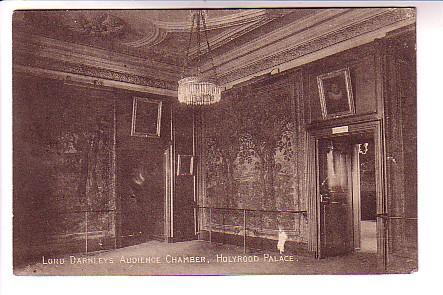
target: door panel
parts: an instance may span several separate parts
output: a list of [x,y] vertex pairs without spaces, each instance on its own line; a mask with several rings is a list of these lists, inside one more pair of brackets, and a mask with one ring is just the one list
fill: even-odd
[[346,254],[353,251],[352,203],[352,191],[351,164],[352,146],[342,141],[327,139],[320,139],[318,142],[318,179],[320,202],[320,258]]
[[174,241],[183,241],[194,240],[196,239],[195,226],[195,216],[194,211],[195,209],[194,192],[193,176],[189,176],[177,176],[176,181],[176,186],[180,188],[180,190],[177,189],[175,193],[174,206]]
[[117,172],[118,186],[122,211],[121,219],[121,246],[133,245],[145,242],[152,239],[163,238],[164,234],[164,191],[163,193],[164,181],[162,172],[161,149],[156,149],[152,148],[146,151],[140,150],[118,150]]

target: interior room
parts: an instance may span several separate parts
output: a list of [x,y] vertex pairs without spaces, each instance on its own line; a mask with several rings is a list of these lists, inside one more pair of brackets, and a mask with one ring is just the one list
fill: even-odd
[[[189,274],[328,274],[409,273],[417,270],[416,39],[415,8],[294,8],[241,9],[15,10],[13,17],[13,241],[14,273],[18,275],[46,275],[113,274],[136,275]],[[231,256],[259,260],[254,263],[228,263]]]

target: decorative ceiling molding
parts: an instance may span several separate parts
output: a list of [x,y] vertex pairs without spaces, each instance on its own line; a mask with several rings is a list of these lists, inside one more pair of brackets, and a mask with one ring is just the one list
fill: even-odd
[[[255,50],[249,48],[249,54],[246,48],[252,45],[250,44],[245,45],[244,48],[239,48],[235,53],[229,52],[214,59],[214,63],[217,67],[220,79],[226,82],[237,80],[243,77],[262,71],[266,69],[271,70],[279,65],[301,57],[308,54],[325,48],[329,46],[355,38],[363,34],[377,31],[385,27],[388,28],[393,24],[405,21],[405,25],[415,21],[414,10],[405,8],[399,9],[389,9],[383,8],[378,10],[370,9],[371,10],[361,9],[352,10],[323,22],[317,25],[310,30],[298,31],[291,36],[287,37],[279,42],[268,36],[263,36],[262,41],[271,39],[273,42]],[[204,68],[205,71],[210,70],[211,65],[207,63]],[[301,21],[313,20],[311,16]],[[274,35],[273,31],[270,35]]]
[[105,89],[108,88],[115,88],[161,95],[165,96],[174,97],[178,96],[176,90],[171,90],[147,86],[126,82],[106,79],[86,76],[82,74],[68,73],[52,70],[14,64],[13,69],[14,73],[18,73],[35,76],[51,79],[64,81],[66,84],[70,84],[78,86],[92,87]]
[[[314,14],[302,18],[283,27],[273,31],[234,49],[218,56],[214,61],[215,65],[220,68],[232,61],[243,62],[251,56],[254,55],[250,60],[255,62],[268,55],[274,54],[281,50],[299,43],[316,37],[322,32],[319,30],[336,30],[338,28],[338,21],[342,15],[352,10],[346,9],[333,9],[329,10],[322,10]],[[333,23],[325,24],[328,20],[334,20]],[[202,70],[207,70],[204,66]],[[349,21],[348,17],[344,18]],[[295,44],[291,43],[295,41]]]
[[177,90],[177,85],[176,81],[167,81],[136,75],[129,73],[89,66],[81,63],[75,63],[53,59],[46,57],[47,58],[36,57],[35,55],[27,54],[29,55],[21,54],[14,57],[14,65],[28,66],[33,68],[49,70],[59,72],[79,75],[96,78],[122,82],[161,89]]
[[[268,23],[273,20],[267,18],[263,18],[255,22],[249,23],[229,29],[222,34],[217,35],[209,39],[208,41],[212,50],[221,47],[231,41],[243,35]],[[196,57],[198,51],[196,45],[190,48],[189,54],[190,58]],[[204,44],[205,49],[206,44]]]
[[[208,30],[220,29],[224,28],[226,31],[211,38],[208,41],[212,49],[220,47],[236,38],[249,32],[271,21],[276,18],[281,16],[281,14],[270,14],[263,10],[252,10],[244,11],[230,15],[211,19],[207,19],[207,26]],[[185,22],[177,22],[151,21],[153,30],[149,35],[137,40],[129,42],[122,42],[123,45],[134,47],[145,47],[149,48],[161,43],[171,32],[180,32],[185,33],[190,32],[190,20]],[[197,46],[190,47],[189,55],[192,59],[197,54],[198,50]]]
[[[118,52],[124,55],[137,56],[143,58],[147,57],[151,60],[155,60],[167,67],[170,64],[178,64],[181,60],[180,55],[175,52],[162,51],[158,52],[154,49],[149,49],[162,41],[166,37],[165,33],[156,28],[152,23],[146,22],[137,26],[127,21],[130,19],[131,14],[122,17],[112,10],[49,10],[41,11],[33,10],[31,11],[21,11],[14,14],[13,21],[14,33],[20,33],[27,34],[31,36],[40,36],[65,42],[87,46],[114,52]],[[141,30],[139,26],[143,26]]]
[[[257,22],[259,19],[268,17],[265,9],[251,9],[228,15],[214,18],[207,19],[207,26],[208,30],[218,29],[223,28],[242,25],[253,22]],[[191,28],[190,19],[188,20],[179,22],[175,21],[167,21],[153,20],[152,23],[159,28],[164,30],[168,32],[189,32]]]
[[159,29],[157,26],[153,25],[151,34],[149,34],[141,38],[134,41],[124,42],[122,42],[123,45],[130,46],[135,48],[144,47],[144,46],[148,48],[156,45],[162,42],[167,36],[167,32]]
[[88,46],[76,44],[39,36],[33,36],[26,34],[14,34],[14,52],[27,54],[31,53],[36,56],[77,64],[83,64],[86,66],[101,68],[107,70],[160,79],[167,81],[176,81],[181,70],[181,67],[163,63],[144,58],[136,57],[123,54],[107,50],[95,48]]
[[125,87],[134,87],[129,85],[138,85],[138,87],[145,87],[145,92],[158,93],[164,90],[172,91],[176,91],[177,87],[176,81],[178,80],[179,67],[164,64],[157,62],[104,50],[57,40],[39,36],[33,36],[18,33],[14,35],[13,50],[13,66],[30,67],[29,73],[37,73],[43,71],[47,71],[61,75],[75,75],[108,81],[107,84],[112,83],[109,81],[124,83]]
[[[389,32],[415,24],[415,22],[411,20],[406,20],[391,25],[378,30],[363,34],[354,38],[320,49],[320,50],[311,52],[294,59],[289,60],[276,66],[268,67],[262,66],[259,71],[247,71],[247,74],[239,76],[229,75],[223,77],[224,81],[222,86],[226,89],[230,89],[235,85],[244,82],[262,75],[280,73],[287,70],[294,69],[299,67],[346,50],[370,43],[378,39],[386,37]],[[239,69],[240,72],[243,69]]]
[[125,22],[120,18],[106,12],[92,13],[87,13],[90,11],[86,10],[86,11],[68,14],[61,14],[63,23],[65,23],[71,30],[79,33],[85,35],[93,37],[107,37],[105,38],[121,35],[124,31],[129,29]]
[[[219,18],[230,24],[237,24],[231,26],[227,25],[225,29],[210,38],[211,48],[221,47],[213,58],[220,81],[229,87],[238,82],[246,80],[251,77],[278,69],[277,72],[298,66],[340,51],[360,45],[381,37],[389,31],[415,22],[415,11],[411,8],[338,8],[336,9],[313,9],[309,12],[292,14],[283,21],[270,22],[282,15],[265,16],[262,10],[248,10]],[[136,56],[105,49],[58,40],[16,30],[14,34],[13,46],[14,54],[14,65],[26,66],[38,69],[88,76],[118,82],[174,91],[182,69],[181,65],[174,65],[156,61],[147,54],[146,57]],[[133,47],[152,46],[159,43],[158,50],[168,50],[172,53],[179,54],[180,46],[175,46],[175,35],[163,44],[159,44],[166,36],[165,30],[152,26],[143,38],[128,42]],[[212,63],[208,61],[200,68],[205,72],[211,69]],[[238,15],[246,15],[247,20],[241,24]],[[253,13],[260,15],[258,19],[252,20]],[[164,48],[170,44],[172,48]],[[212,28],[216,28],[215,22]],[[269,29],[261,31],[265,27]]]
[[[269,14],[266,10],[263,9],[259,10],[252,10],[244,11],[233,14],[215,18],[207,18],[207,30],[222,29],[228,29],[223,34],[219,34],[208,40],[212,48],[216,48],[270,21],[282,15],[283,14]],[[167,37],[168,33],[175,32],[189,33],[191,28],[190,19],[184,22],[178,22],[174,21],[168,22],[155,20],[151,20],[152,28],[152,32],[138,40],[127,42],[121,42],[125,45],[135,47],[140,47],[144,46],[151,47],[160,43]],[[190,48],[190,56],[194,55],[197,51],[197,47]]]

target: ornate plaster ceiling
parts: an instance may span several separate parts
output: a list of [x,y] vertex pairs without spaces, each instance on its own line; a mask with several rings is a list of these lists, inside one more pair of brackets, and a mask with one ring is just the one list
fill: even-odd
[[[14,65],[23,67],[23,71],[33,71],[37,68],[79,74],[164,89],[175,89],[182,72],[190,30],[190,10],[35,10],[31,11],[15,11],[13,20]],[[221,9],[208,11],[207,31],[212,51],[211,57],[204,56],[200,70],[210,76],[215,65],[219,81],[228,87],[262,74],[283,71],[344,50],[367,43],[384,36],[389,32],[415,23],[415,10],[411,8],[393,8],[376,7],[372,8],[299,8],[277,9]],[[195,57],[198,48],[192,47],[189,54]]]
[[[24,11],[16,14],[14,27],[21,31],[56,39],[129,54],[153,59],[162,62],[179,66],[183,61],[189,37],[191,23],[189,10],[52,10],[50,11]],[[255,30],[259,30],[265,25],[277,20],[282,16],[295,11],[288,9],[225,9],[223,10],[209,10],[207,23],[208,33],[212,49],[223,49],[226,45],[235,43],[237,46],[240,37]],[[197,52],[197,47],[190,49],[191,56]]]

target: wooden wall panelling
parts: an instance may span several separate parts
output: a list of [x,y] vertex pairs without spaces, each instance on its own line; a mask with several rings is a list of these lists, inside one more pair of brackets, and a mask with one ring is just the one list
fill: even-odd
[[[383,62],[378,43],[373,42],[332,56],[304,66],[304,95],[306,99],[305,108],[305,121],[307,130],[313,134],[317,133],[322,130],[337,126],[348,126],[352,129],[357,124],[366,123],[370,124],[380,121],[383,116]],[[356,114],[346,117],[327,120],[323,120],[321,116],[319,97],[316,76],[346,67],[350,69],[355,105]],[[306,194],[309,201],[309,250],[319,254],[319,243],[318,239],[319,225],[318,221],[319,205],[316,196],[316,139],[311,135],[307,139],[306,156],[307,170],[306,183]],[[383,181],[381,177],[378,181],[379,187],[379,198],[378,205],[383,207],[385,203],[383,199],[384,193],[381,191],[383,187]],[[379,144],[383,148],[383,139],[376,139]],[[379,208],[377,212],[386,212],[384,208]],[[383,228],[380,228],[379,234],[383,233]],[[383,163],[379,163],[379,167],[383,167]],[[381,243],[378,249],[383,249]],[[383,149],[379,152],[383,154]],[[382,236],[378,241],[382,241]]]
[[[359,47],[348,50],[310,64],[304,67],[306,74],[305,81],[306,97],[310,100],[310,105],[308,109],[309,113],[306,121],[310,128],[318,128],[333,124],[337,125],[379,119],[380,115],[378,112],[376,75],[377,71],[376,62],[376,52],[373,42]],[[319,91],[317,84],[317,76],[337,70],[349,67],[351,76],[352,88],[355,106],[355,115],[327,120],[324,120],[321,115]]]
[[384,106],[385,116],[384,122],[386,141],[386,180],[388,236],[388,268],[396,269],[405,267],[411,269],[416,268],[417,258],[417,159],[416,151],[417,147],[416,110],[416,81],[415,58],[415,34],[412,30],[384,40],[386,58],[385,71],[385,93]]
[[386,143],[386,122],[385,118],[386,114],[385,109],[385,101],[389,94],[386,83],[387,81],[386,66],[387,62],[386,57],[386,47],[383,39],[378,39],[374,41],[377,54],[376,55],[376,77],[377,109],[378,112],[381,116],[381,137],[380,139],[382,151],[382,159],[379,159],[382,170],[382,176],[380,180],[383,184],[382,188],[382,202],[377,202],[377,237],[378,261],[383,263],[380,267],[386,268],[387,259],[388,243],[387,237],[388,231],[388,225],[384,216],[387,215],[389,206],[388,193],[388,187],[387,160],[388,162]]

